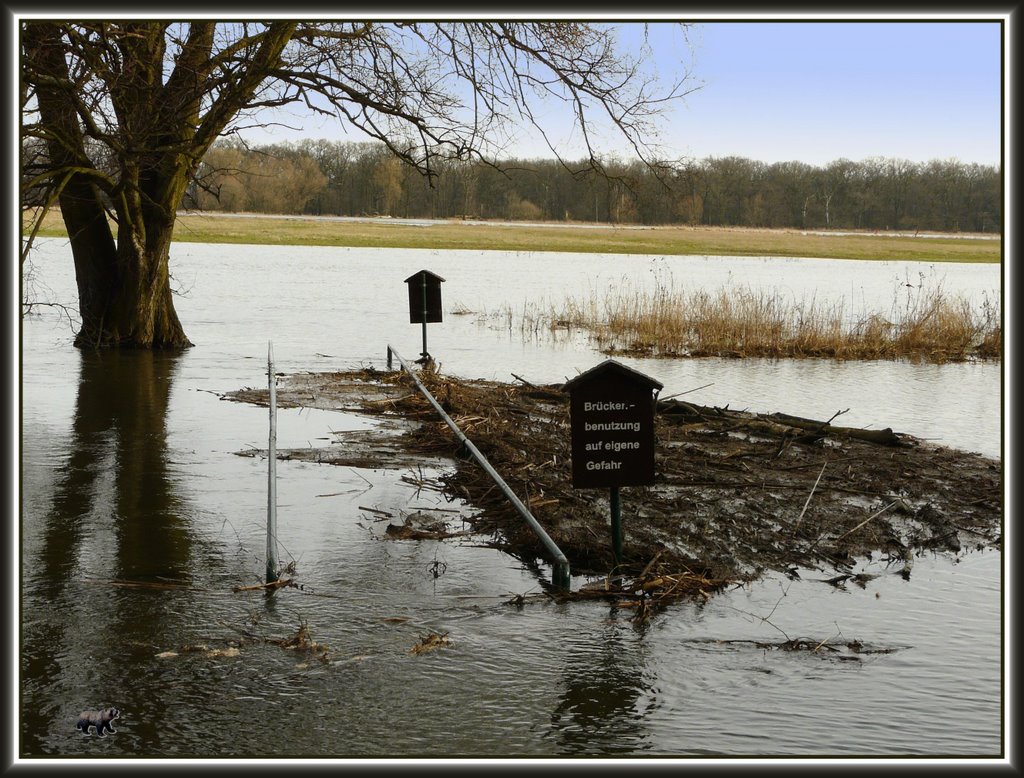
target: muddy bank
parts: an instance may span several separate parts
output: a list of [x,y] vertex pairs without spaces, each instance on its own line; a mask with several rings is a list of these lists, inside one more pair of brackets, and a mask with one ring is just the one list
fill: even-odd
[[[751,580],[770,570],[806,576],[809,571],[837,586],[866,583],[856,571],[857,560],[882,558],[893,574],[911,575],[915,556],[936,552],[955,555],[1002,546],[1002,462],[939,446],[890,430],[860,430],[843,427],[841,413],[827,421],[694,405],[671,399],[659,402],[656,417],[656,484],[621,490],[625,564],[617,570],[628,575],[692,577],[703,591],[727,581]],[[571,484],[568,395],[556,384],[543,386],[456,379],[424,369],[419,378],[527,506],[570,561],[574,573],[606,574],[614,569],[607,490],[575,490]],[[278,452],[280,456],[359,466],[406,468],[418,462],[453,464],[438,484],[452,498],[462,498],[479,510],[473,528],[496,546],[524,560],[544,559],[544,548],[479,465],[459,451],[459,443],[404,372],[362,371],[284,376],[278,385],[278,405],[338,409],[373,415],[387,423],[377,432],[343,435],[328,448]],[[266,405],[267,389],[242,389],[224,398]]]

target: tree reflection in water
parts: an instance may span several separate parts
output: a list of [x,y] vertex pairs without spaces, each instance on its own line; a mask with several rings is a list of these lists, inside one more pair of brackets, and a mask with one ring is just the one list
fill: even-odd
[[65,744],[41,742],[63,733],[62,718],[105,703],[132,710],[126,694],[140,692],[131,683],[133,653],[152,656],[154,643],[177,633],[180,604],[164,592],[122,588],[111,581],[159,585],[168,582],[188,583],[193,542],[172,478],[168,476],[166,420],[171,388],[180,357],[176,353],[142,350],[81,351],[78,390],[65,465],[53,483],[50,511],[39,510],[45,494],[24,494],[24,532],[39,540],[26,544],[22,600],[23,746],[25,754],[65,752]]

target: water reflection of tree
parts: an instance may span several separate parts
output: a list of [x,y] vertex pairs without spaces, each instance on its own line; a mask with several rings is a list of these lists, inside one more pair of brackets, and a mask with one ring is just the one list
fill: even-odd
[[59,592],[76,563],[86,533],[113,530],[116,544],[113,568],[108,571],[111,578],[149,579],[186,574],[190,548],[187,532],[180,519],[166,465],[166,414],[172,381],[178,357],[175,353],[111,352],[81,352],[81,367],[68,464],[55,490],[54,505],[48,518],[35,576],[39,585]]
[[551,718],[553,732],[559,742],[559,755],[592,756],[640,754],[647,748],[644,719],[647,714],[645,701],[652,695],[646,664],[642,634],[614,622],[601,643],[582,647],[578,646],[566,657],[563,696]]
[[171,386],[179,357],[171,352],[117,351],[81,352],[78,390],[66,464],[54,487],[51,509],[42,521],[39,543],[25,559],[22,644],[24,753],[43,753],[45,736],[61,729],[64,706],[113,703],[108,695],[124,694],[125,682],[116,675],[133,641],[148,635],[151,640],[160,632],[169,599],[155,592],[143,602],[139,592],[83,582],[83,578],[154,583],[188,578],[192,543],[167,467],[166,418]]

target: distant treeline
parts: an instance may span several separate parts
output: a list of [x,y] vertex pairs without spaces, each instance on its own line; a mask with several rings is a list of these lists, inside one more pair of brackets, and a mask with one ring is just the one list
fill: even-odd
[[211,210],[324,215],[375,215],[412,218],[464,218],[755,227],[998,232],[1002,230],[1002,178],[999,168],[948,160],[918,163],[892,158],[839,159],[821,168],[796,161],[770,164],[735,156],[692,161],[661,169],[657,174],[640,162],[607,161],[605,176],[585,167],[551,160],[506,160],[495,166],[477,162],[439,161],[433,187],[421,174],[397,160],[382,144],[310,140],[250,148],[236,141],[221,141],[208,152],[197,180],[187,193],[183,207]]

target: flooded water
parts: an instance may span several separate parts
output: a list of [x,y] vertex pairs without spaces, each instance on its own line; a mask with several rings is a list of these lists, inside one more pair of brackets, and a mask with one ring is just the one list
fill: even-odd
[[[435,472],[370,470],[288,461],[277,463],[279,549],[304,587],[266,596],[233,588],[259,583],[264,573],[267,461],[235,453],[267,446],[268,409],[222,401],[219,393],[266,384],[267,343],[272,340],[278,373],[383,366],[388,342],[410,359],[420,352],[420,326],[409,324],[405,278],[424,267],[444,277],[445,322],[428,326],[429,351],[449,375],[560,382],[604,359],[583,339],[531,338],[493,312],[623,284],[764,285],[796,295],[841,296],[855,305],[887,309],[902,278],[979,298],[1000,293],[999,267],[832,261],[307,248],[177,244],[172,252],[178,311],[195,347],[182,354],[97,354],[72,348],[73,329],[52,308],[24,320],[22,353],[20,747],[22,757],[557,758],[998,757],[1003,751],[1003,555],[990,551],[920,558],[909,581],[868,560],[862,569],[882,574],[863,589],[836,590],[805,570],[800,580],[772,577],[701,602],[675,605],[642,626],[604,603],[509,602],[514,595],[540,592],[551,570],[530,568],[470,537],[439,542],[386,540],[386,521],[420,510],[458,523],[473,509],[447,502],[428,486]],[[826,418],[846,408],[845,425],[885,427],[1000,458],[1002,366],[711,360],[664,361],[623,360],[664,382],[662,397],[684,391],[697,403]],[[344,445],[344,431],[373,425],[349,414],[300,409],[279,411],[278,447]],[[74,302],[70,252],[62,240],[47,240],[33,257],[40,289],[57,301]],[[784,652],[757,645],[797,637],[839,645],[853,640],[883,650],[848,662],[836,652]],[[79,710],[111,706],[121,709],[114,736],[85,738],[74,727]],[[330,647],[325,661],[279,645],[304,625],[312,639]],[[452,645],[420,655],[410,651],[428,633],[446,634]],[[623,504],[628,543],[628,489]]]

